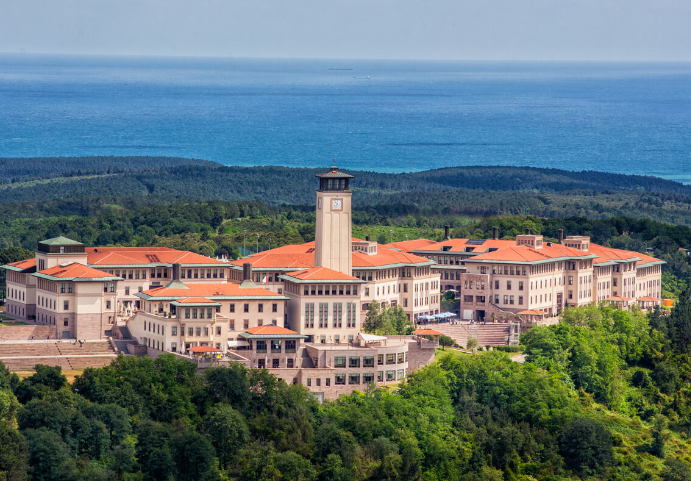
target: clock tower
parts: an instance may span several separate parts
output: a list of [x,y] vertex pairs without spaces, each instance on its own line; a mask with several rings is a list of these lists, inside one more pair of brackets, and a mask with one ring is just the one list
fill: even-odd
[[317,193],[315,243],[315,266],[322,266],[352,276],[352,244],[351,203],[352,193],[349,188],[349,181],[354,177],[339,171],[338,167],[334,165],[329,172],[316,175],[319,180],[319,189]]

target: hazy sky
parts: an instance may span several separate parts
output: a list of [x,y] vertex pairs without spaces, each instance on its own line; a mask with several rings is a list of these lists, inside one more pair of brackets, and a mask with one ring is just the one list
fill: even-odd
[[691,60],[691,0],[291,0],[0,0],[0,52],[267,57],[459,59],[556,60]]

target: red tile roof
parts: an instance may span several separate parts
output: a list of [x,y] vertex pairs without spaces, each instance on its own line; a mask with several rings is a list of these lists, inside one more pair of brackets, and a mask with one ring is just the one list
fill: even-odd
[[603,300],[608,301],[629,301],[634,299],[626,297],[620,296],[612,296],[605,299]]
[[417,239],[413,240],[403,241],[386,244],[386,247],[393,248],[401,249],[405,252],[409,252],[413,250],[431,250],[427,247],[439,244],[435,241],[424,239]]
[[325,267],[320,266],[316,267],[313,267],[309,269],[287,273],[289,274],[286,274],[300,280],[312,280],[316,281],[323,280],[360,280],[357,278]]
[[[289,245],[251,255],[243,259],[236,260],[229,263],[241,267],[243,263],[250,262],[254,270],[260,270],[264,268],[279,268],[308,269],[314,267],[314,241],[305,244]],[[357,251],[352,251],[352,268],[365,267],[376,267],[397,264],[407,264],[429,262],[426,258],[393,249],[379,244],[376,255],[370,255]]]
[[632,261],[636,257],[640,258],[644,255],[635,252],[606,247],[591,243],[588,250],[599,257],[592,262],[595,264],[604,263],[612,261],[623,261],[628,260]]
[[536,249],[523,245],[515,245],[504,248],[499,250],[475,256],[467,260],[484,260],[522,262],[531,262],[568,257],[585,257],[591,255],[591,253],[557,244],[550,246],[543,244],[542,248]]
[[183,304],[201,304],[205,303],[212,304],[217,304],[216,302],[203,297],[187,297],[189,298],[181,299],[177,300],[176,302]]
[[114,275],[77,263],[73,263],[66,265],[58,265],[38,272],[42,274],[58,278],[112,278]]
[[219,349],[215,348],[211,346],[195,346],[187,348],[188,351],[195,352],[223,352]]
[[654,302],[661,301],[661,299],[659,298],[647,296],[646,296],[635,299],[638,301],[649,302]]
[[547,314],[547,312],[539,310],[525,310],[517,313],[520,315],[543,315]]
[[[398,246],[408,251],[423,251],[428,252],[432,251],[439,252],[447,252],[457,254],[465,252],[466,247],[474,248],[469,252],[478,253],[482,253],[486,252],[491,248],[498,249],[517,245],[514,240],[504,240],[484,239],[483,244],[467,244],[470,239],[462,238],[455,238],[445,241],[437,242],[426,240],[426,243],[420,242],[422,240],[413,241],[403,242],[393,243]],[[451,247],[450,251],[443,251],[443,247]],[[405,249],[408,245],[411,248]]]
[[241,288],[239,284],[231,283],[216,284],[198,283],[190,283],[187,289],[174,287],[170,288],[163,286],[150,289],[142,293],[155,298],[162,297],[176,297],[184,299],[192,297],[210,298],[211,297],[283,297],[280,295],[262,288]]
[[187,264],[206,264],[221,265],[225,264],[224,262],[191,252],[178,250],[164,247],[88,247],[86,250],[88,264],[94,266],[125,265],[140,265],[145,266],[149,264],[165,263],[170,264],[174,263]]
[[256,327],[247,329],[244,331],[253,335],[298,335],[298,333],[286,328],[273,325],[264,325]]
[[8,265],[19,268],[20,269],[25,270],[36,266],[36,259],[34,258],[29,258],[31,259],[27,259],[10,263]]
[[430,336],[439,335],[444,335],[444,333],[435,330],[429,329],[417,329],[412,332],[412,334],[419,335],[432,335]]

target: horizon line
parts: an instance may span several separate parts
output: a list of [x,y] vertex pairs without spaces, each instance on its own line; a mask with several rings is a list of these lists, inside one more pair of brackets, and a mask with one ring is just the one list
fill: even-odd
[[307,61],[371,61],[394,62],[402,61],[417,62],[467,62],[490,63],[494,62],[501,63],[570,63],[617,64],[646,63],[651,64],[655,63],[678,64],[691,63],[691,59],[607,59],[555,59],[533,58],[510,59],[446,58],[414,58],[394,57],[390,58],[382,57],[314,57],[248,56],[216,55],[185,55],[141,53],[137,54],[125,53],[81,53],[45,52],[0,51],[0,55],[21,56],[85,57],[130,58],[182,59],[186,60],[195,59],[218,60],[284,60]]

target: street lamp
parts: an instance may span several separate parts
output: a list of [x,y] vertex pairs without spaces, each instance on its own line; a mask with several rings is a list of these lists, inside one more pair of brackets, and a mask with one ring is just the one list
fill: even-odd
[[269,250],[271,250],[271,246],[272,238],[269,238]]
[[390,243],[392,243],[392,237],[393,231],[394,230],[390,229]]
[[246,256],[246,230],[243,230],[243,257]]
[[256,250],[257,254],[259,252],[258,243],[258,241],[260,236],[257,232],[257,234],[255,234],[257,239],[256,244]]

